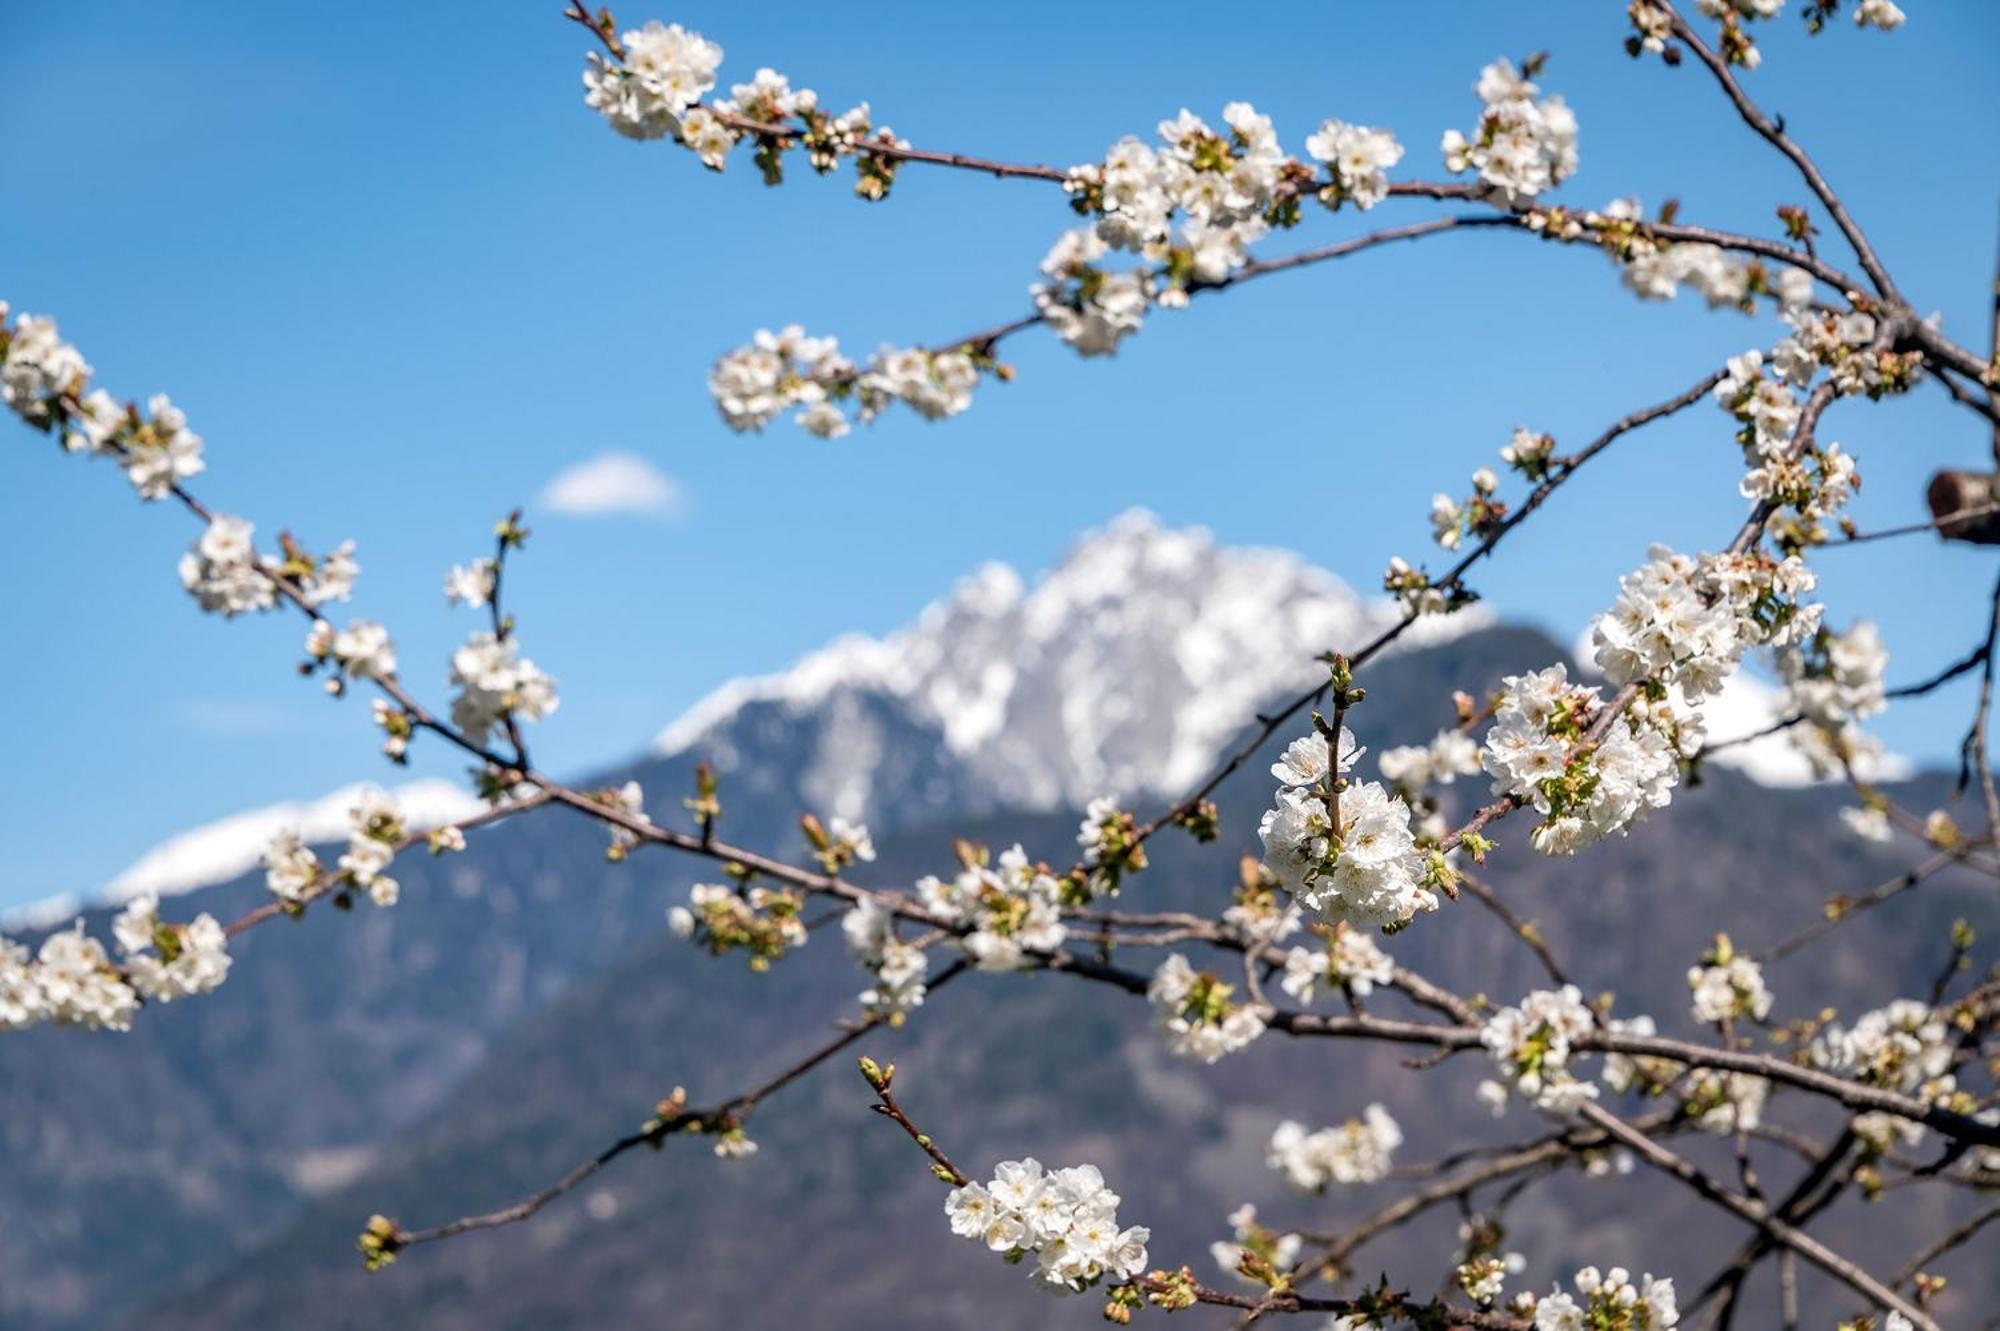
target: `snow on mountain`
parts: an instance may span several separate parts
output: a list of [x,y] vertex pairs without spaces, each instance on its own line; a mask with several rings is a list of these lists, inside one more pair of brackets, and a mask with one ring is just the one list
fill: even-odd
[[[1324,672],[1315,658],[1330,648],[1353,650],[1400,617],[1393,601],[1362,598],[1339,579],[1285,551],[1220,546],[1203,528],[1168,530],[1149,513],[1136,509],[1084,537],[1030,588],[1010,566],[989,563],[887,638],[844,636],[781,674],[735,681],[714,692],[661,732],[653,748],[660,756],[728,747],[729,724],[753,704],[774,704],[792,715],[840,707],[866,695],[889,699],[942,735],[944,745],[996,803],[1025,808],[1075,807],[1099,794],[1163,794],[1191,786],[1261,705],[1308,686]],[[869,807],[871,747],[858,733],[811,758],[828,809],[851,816]],[[1446,619],[1426,619],[1403,638],[1404,645],[1427,644],[1490,625],[1491,614],[1475,606]]]

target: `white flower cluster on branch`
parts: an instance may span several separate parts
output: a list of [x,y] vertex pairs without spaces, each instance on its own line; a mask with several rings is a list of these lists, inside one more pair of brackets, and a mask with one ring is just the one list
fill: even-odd
[[1765,985],[1761,966],[1753,959],[1735,949],[1726,935],[1718,935],[1714,948],[1703,958],[1703,964],[1690,968],[1686,977],[1693,996],[1692,1011],[1695,1021],[1706,1024],[1743,1020],[1762,1021],[1768,1016],[1774,998]]
[[1344,778],[1362,752],[1351,733],[1341,728],[1337,764],[1325,736],[1317,732],[1294,741],[1271,771],[1281,781],[1276,807],[1264,813],[1259,829],[1267,865],[1284,888],[1328,922],[1346,921],[1377,927],[1406,925],[1417,912],[1436,910],[1436,862],[1418,848],[1408,805],[1377,782],[1352,783]]
[[1045,1171],[1033,1157],[1000,1163],[988,1184],[967,1183],[951,1190],[944,1207],[953,1234],[978,1242],[1014,1263],[1033,1259],[1031,1271],[1038,1282],[1054,1293],[1080,1293],[1103,1281],[1121,1282],[1138,1276],[1146,1269],[1149,1229],[1139,1226],[1120,1229],[1117,1212],[1121,1197],[1108,1189],[1098,1168],[1085,1165]]
[[1311,1004],[1321,989],[1329,987],[1356,997],[1367,997],[1376,986],[1391,983],[1395,965],[1370,934],[1344,921],[1318,929],[1326,937],[1323,948],[1293,947],[1287,952],[1280,988],[1302,1004]]
[[1296,1233],[1274,1231],[1258,1222],[1256,1205],[1245,1203],[1227,1217],[1233,1238],[1212,1243],[1210,1249],[1212,1258],[1223,1271],[1254,1287],[1265,1288],[1268,1282],[1247,1272],[1246,1266],[1261,1262],[1263,1269],[1275,1272],[1288,1271],[1297,1260],[1304,1242],[1303,1236]]
[[1178,1055],[1212,1064],[1227,1054],[1243,1049],[1266,1032],[1266,1012],[1258,1005],[1232,1002],[1235,987],[1206,972],[1197,972],[1183,954],[1173,953],[1156,969],[1146,992],[1159,1026],[1166,1033],[1170,1050]]
[[1585,1267],[1576,1274],[1573,1284],[1579,1299],[1559,1289],[1536,1301],[1533,1308],[1534,1331],[1664,1331],[1679,1324],[1679,1314],[1672,1280],[1645,1275],[1635,1284],[1626,1269],[1617,1266],[1602,1274],[1594,1267]]
[[143,410],[135,404],[122,407],[104,390],[88,388],[92,369],[75,347],[61,339],[54,319],[22,313],[7,329],[8,304],[0,300],[0,399],[33,429],[57,434],[67,452],[112,455],[143,500],[165,498],[179,483],[203,471],[202,439],[187,428],[186,416],[164,393],[151,396]]
[[994,971],[1018,970],[1034,964],[1029,952],[1047,953],[1061,946],[1069,932],[1061,916],[1062,884],[1042,865],[1030,862],[1021,846],[1013,846],[992,862],[983,847],[961,846],[962,870],[950,881],[927,875],[916,883],[917,896],[933,915],[957,932],[959,946],[980,970]]
[[1361,1115],[1342,1124],[1311,1131],[1292,1119],[1281,1122],[1271,1137],[1266,1152],[1266,1163],[1298,1191],[1319,1193],[1334,1185],[1374,1184],[1387,1176],[1393,1164],[1393,1152],[1403,1143],[1403,1134],[1396,1120],[1380,1104],[1370,1104]]
[[120,957],[116,962],[101,942],[86,933],[83,920],[48,935],[35,953],[0,935],[0,1031],[21,1030],[44,1022],[91,1030],[126,1030],[142,1002],[165,1002],[210,992],[222,984],[231,966],[225,929],[206,911],[182,926],[161,920],[157,893],[147,892],[131,899],[112,921],[111,930]]
[[1543,1111],[1566,1115],[1599,1093],[1596,1084],[1576,1076],[1570,1066],[1575,1041],[1594,1030],[1594,1016],[1574,984],[1555,990],[1534,990],[1516,1006],[1500,1008],[1483,1026],[1479,1037],[1506,1081],[1482,1083],[1479,1097],[1498,1111],[1510,1088]]
[[842,920],[843,934],[851,952],[862,965],[876,973],[876,983],[860,995],[861,1004],[868,1014],[899,1025],[906,1013],[922,1004],[926,995],[926,963],[922,950],[897,938],[894,926],[895,914],[878,900],[868,897],[849,910]]
[[1474,89],[1483,104],[1482,116],[1470,136],[1455,129],[1446,132],[1441,143],[1445,167],[1455,173],[1476,172],[1484,192],[1510,207],[1525,206],[1575,173],[1578,163],[1576,117],[1559,95],[1541,97],[1539,85],[1510,61],[1502,59],[1483,69]]
[[847,434],[853,425],[843,406],[852,401],[861,422],[871,421],[894,402],[901,402],[925,418],[934,420],[958,414],[969,407],[982,370],[993,367],[992,358],[968,349],[934,352],[916,348],[883,348],[862,369],[840,354],[837,339],[808,337],[801,326],[791,325],[780,331],[760,330],[750,343],[723,356],[710,372],[709,389],[727,426],[739,432],[755,432],[785,410],[800,407],[796,423],[811,433],[830,440]]

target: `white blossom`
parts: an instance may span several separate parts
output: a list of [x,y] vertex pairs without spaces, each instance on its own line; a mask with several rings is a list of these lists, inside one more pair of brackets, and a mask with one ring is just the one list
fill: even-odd
[[1946,1015],[1917,1000],[1902,999],[1866,1013],[1850,1025],[1831,1024],[1808,1046],[1809,1059],[1818,1067],[1882,1088],[1906,1093],[1933,1102],[1949,1097],[1957,1085],[1952,1070],[1955,1040]]
[[[1315,733],[1293,743],[1271,771],[1283,783],[1273,808],[1265,813],[1258,828],[1266,865],[1286,890],[1329,922],[1345,920],[1376,926],[1405,924],[1416,912],[1436,909],[1436,894],[1425,884],[1429,871],[1417,847],[1408,805],[1376,782],[1344,783],[1338,801],[1341,827],[1334,829],[1326,793],[1332,764],[1325,737]],[[1363,752],[1343,730],[1338,771],[1345,772]]]
[[655,139],[674,131],[681,114],[715,86],[715,74],[722,57],[722,48],[677,24],[664,26],[653,20],[640,29],[622,34],[623,60],[617,64],[593,52],[588,57],[584,78],[587,105],[600,112],[616,132],[634,139]]
[[498,566],[496,560],[490,557],[482,557],[462,566],[454,566],[448,570],[444,584],[444,595],[449,604],[478,608],[485,606],[494,594]]
[[1210,1252],[1217,1265],[1228,1274],[1245,1283],[1260,1288],[1267,1287],[1264,1282],[1245,1275],[1241,1269],[1245,1256],[1254,1255],[1279,1272],[1288,1271],[1298,1259],[1304,1240],[1298,1233],[1277,1233],[1260,1224],[1257,1219],[1257,1207],[1246,1202],[1227,1217],[1232,1233],[1232,1240],[1219,1240],[1211,1244]]
[[382,907],[394,906],[400,897],[399,882],[384,872],[393,860],[404,834],[404,824],[393,798],[379,788],[365,787],[347,813],[350,828],[348,845],[336,864],[349,883],[364,890],[375,905]]
[[485,630],[477,631],[453,654],[449,682],[459,690],[452,703],[452,724],[474,743],[484,745],[491,731],[509,718],[533,722],[553,712],[559,704],[555,681],[528,659],[520,656],[516,639],[512,635],[502,638]]
[[971,863],[950,881],[927,875],[915,884],[920,898],[935,917],[959,932],[959,946],[979,969],[993,971],[1022,969],[1034,964],[1029,952],[1047,953],[1061,946],[1068,933],[1061,917],[1061,885],[1043,866],[1032,864],[1018,844],[1000,855],[996,863]]
[[945,1213],[952,1232],[1020,1263],[1033,1256],[1032,1275],[1055,1293],[1081,1292],[1103,1281],[1124,1282],[1144,1272],[1150,1231],[1143,1227],[1119,1228],[1117,1213],[1120,1197],[1106,1187],[1100,1171],[1088,1165],[1046,1171],[1033,1157],[999,1164],[987,1185],[967,1184],[953,1189],[945,1199]]
[[1389,984],[1394,974],[1394,964],[1369,933],[1342,922],[1329,930],[1325,948],[1292,947],[1288,952],[1279,987],[1302,1004],[1311,1004],[1322,985],[1341,988],[1359,998],[1369,995],[1377,984]]
[[1266,1150],[1266,1162],[1300,1192],[1322,1192],[1331,1184],[1351,1185],[1377,1182],[1388,1175],[1394,1151],[1403,1143],[1403,1133],[1393,1117],[1379,1104],[1370,1104],[1358,1118],[1312,1132],[1293,1120],[1283,1121],[1273,1133]]
[[1693,1015],[1697,1021],[1706,1024],[1741,1018],[1761,1020],[1767,1016],[1772,1004],[1772,996],[1764,984],[1761,967],[1749,957],[1729,950],[1725,939],[1717,953],[1706,965],[1691,967],[1686,975],[1693,994]]
[[211,914],[202,913],[184,927],[164,926],[158,917],[158,894],[149,891],[131,899],[113,921],[113,934],[124,957],[125,972],[131,986],[149,1000],[163,1003],[212,991],[225,980],[231,964],[224,930]]
[[1182,954],[1174,953],[1156,969],[1146,993],[1154,1009],[1158,1025],[1167,1035],[1171,1052],[1212,1064],[1227,1054],[1242,1049],[1265,1032],[1265,1012],[1255,1006],[1231,1003],[1233,987],[1206,973],[1197,973]]
[[180,579],[202,610],[227,617],[270,609],[276,601],[276,588],[254,546],[254,526],[243,519],[217,514],[179,563]]
[[1484,106],[1480,121],[1470,137],[1456,130],[1446,131],[1441,144],[1447,171],[1476,171],[1487,194],[1510,207],[1522,207],[1573,174],[1578,164],[1576,119],[1560,96],[1539,97],[1539,87],[1523,76],[1504,58],[1484,68],[1475,89]]
[[293,902],[300,900],[317,881],[320,865],[313,851],[304,844],[297,828],[285,828],[276,833],[266,845],[262,857],[266,873],[266,886],[279,901]]
[[1518,1006],[1499,1008],[1481,1029],[1480,1039],[1508,1084],[1540,1109],[1562,1114],[1573,1110],[1581,1101],[1597,1097],[1597,1086],[1576,1076],[1569,1066],[1574,1042],[1594,1029],[1592,1013],[1573,984],[1557,990],[1534,990]]
[[1371,208],[1388,196],[1387,169],[1398,164],[1405,150],[1388,131],[1350,124],[1330,118],[1306,142],[1307,153],[1314,159],[1327,164],[1332,183],[1319,194],[1325,203],[1351,202],[1362,210]]

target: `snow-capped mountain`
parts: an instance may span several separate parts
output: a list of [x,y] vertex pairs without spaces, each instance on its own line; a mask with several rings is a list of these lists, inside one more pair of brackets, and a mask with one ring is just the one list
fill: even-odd
[[[1335,576],[1284,550],[1222,547],[1203,528],[1169,529],[1137,509],[1082,537],[1059,564],[1029,585],[1009,566],[989,563],[887,638],[844,637],[780,674],[726,684],[663,730],[653,748],[661,757],[696,751],[729,769],[747,725],[814,721],[800,789],[819,808],[852,817],[874,807],[886,717],[933,730],[973,788],[955,793],[972,804],[1023,809],[1075,807],[1104,792],[1126,797],[1178,791],[1195,782],[1261,705],[1309,685],[1324,669],[1314,659],[1328,649],[1355,649],[1399,617],[1391,600],[1361,597]],[[1476,606],[1446,619],[1425,620],[1399,646],[1431,644],[1491,624],[1489,612]]]

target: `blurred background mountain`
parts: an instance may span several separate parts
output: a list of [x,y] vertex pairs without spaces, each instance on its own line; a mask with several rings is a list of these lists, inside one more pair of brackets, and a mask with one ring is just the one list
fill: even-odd
[[[353,1239],[372,1211],[416,1228],[517,1200],[640,1124],[675,1085],[707,1104],[763,1079],[825,1039],[864,981],[830,928],[763,976],[695,950],[666,931],[665,912],[709,866],[649,850],[610,866],[595,822],[549,809],[474,834],[464,854],[399,864],[402,904],[269,924],[244,938],[229,982],[216,998],[146,1012],[128,1036],[35,1030],[0,1043],[0,1327],[53,1331],[106,1328],[767,1326],[810,1314],[813,1327],[1093,1325],[1094,1300],[1053,1303],[946,1231],[939,1189],[901,1136],[878,1122],[845,1056],[768,1103],[749,1124],[760,1153],[728,1162],[694,1139],[631,1155],[528,1224],[412,1251],[384,1273],[363,1274]],[[1079,806],[1103,791],[1143,804],[1191,785],[1260,707],[1312,682],[1316,652],[1362,643],[1394,614],[1286,553],[1234,550],[1132,514],[1084,540],[1033,588],[999,565],[978,570],[901,634],[839,641],[781,676],[732,682],[666,730],[647,755],[583,784],[642,781],[654,819],[678,823],[698,757],[721,769],[726,839],[786,853],[802,810],[867,819],[882,854],[856,881],[894,885],[949,868],[955,835],[1068,863]],[[1406,1163],[1535,1128],[1521,1109],[1496,1125],[1473,1102],[1476,1055],[1412,1075],[1398,1047],[1271,1037],[1211,1068],[1172,1059],[1132,997],[1060,975],[968,976],[938,991],[903,1031],[870,1036],[861,1048],[898,1062],[904,1102],[969,1170],[1020,1155],[1099,1164],[1126,1201],[1120,1215],[1154,1229],[1153,1259],[1226,1283],[1206,1253],[1237,1203],[1256,1201],[1266,1222],[1324,1229],[1382,1204],[1386,1185],[1318,1199],[1291,1196],[1263,1163],[1263,1142],[1280,1118],[1336,1123],[1379,1100],[1404,1124]],[[1720,928],[1756,948],[1808,924],[1831,893],[1863,889],[1908,867],[1898,849],[1862,844],[1835,829],[1840,791],[1787,783],[1795,771],[1774,741],[1737,754],[1748,771],[1710,767],[1666,815],[1572,863],[1524,854],[1525,834],[1505,824],[1493,877],[1584,986],[1689,1034],[1684,971]],[[1510,1246],[1529,1254],[1536,1287],[1583,1263],[1622,1263],[1696,1283],[1744,1237],[1656,1179],[1552,1179],[1510,1209]],[[1769,974],[1782,1016],[1808,993],[1851,1012],[1929,988],[1954,918],[1995,925],[1991,887],[1947,874]],[[1422,741],[1451,720],[1447,698],[1568,655],[1543,634],[1468,611],[1371,666],[1355,728],[1372,748]],[[1223,837],[1210,847],[1168,834],[1120,903],[1134,909],[1220,909],[1270,793],[1262,756],[1220,794]],[[1464,900],[1386,943],[1396,959],[1455,988],[1508,1002],[1543,979],[1526,950]],[[253,815],[174,843],[115,885],[188,891],[167,913],[233,915],[264,897],[260,873],[240,873],[272,819]],[[1929,1188],[1838,1208],[1825,1233],[1843,1252],[1893,1263],[1950,1221],[1960,1200]],[[1362,1250],[1356,1274],[1430,1289],[1458,1217],[1444,1211]],[[1975,1249],[1957,1260],[1940,1314],[1992,1305],[2000,1275]],[[1752,688],[1727,700],[1715,737],[1751,731],[1771,705]],[[1827,1115],[1781,1093],[1767,1116],[1823,1132]],[[1950,798],[1943,777],[1915,776],[1917,807]],[[454,798],[426,788],[417,801],[447,817]],[[1733,1171],[1725,1143],[1686,1148]],[[1793,1167],[1772,1156],[1766,1186],[1782,1189]],[[1477,780],[1450,788],[1461,809],[1485,790]],[[320,828],[325,811],[281,815]]]

